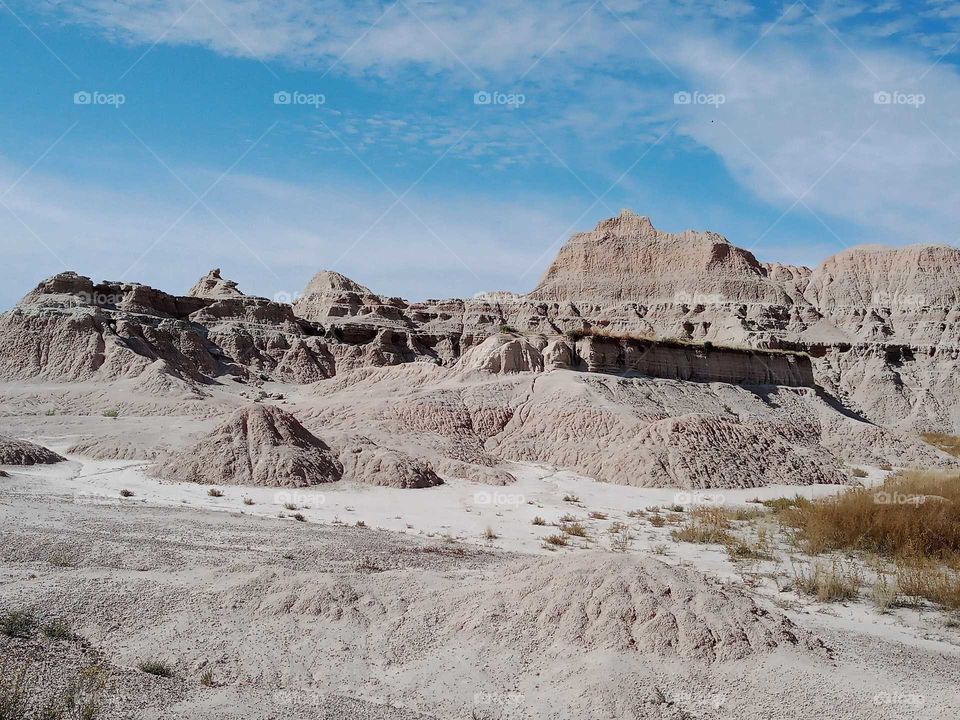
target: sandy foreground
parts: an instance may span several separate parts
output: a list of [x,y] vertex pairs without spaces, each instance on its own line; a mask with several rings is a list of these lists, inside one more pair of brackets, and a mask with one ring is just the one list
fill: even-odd
[[[900,609],[881,615],[866,602],[817,605],[770,581],[749,582],[719,547],[672,542],[669,526],[654,527],[627,514],[652,505],[745,504],[755,498],[831,493],[837,487],[776,487],[703,493],[611,486],[542,466],[509,464],[518,482],[505,488],[455,480],[436,488],[405,490],[337,483],[315,490],[224,487],[222,497],[210,497],[205,486],[163,483],[144,475],[145,463],[69,456],[67,464],[13,469],[0,482],[0,609],[31,608],[40,616],[65,618],[80,638],[74,641],[0,639],[0,650],[8,659],[32,651],[53,687],[77,668],[96,661],[112,668],[110,718],[953,718],[960,713],[960,631],[945,624],[943,613]],[[584,522],[589,538],[552,551],[542,540],[565,513]],[[612,552],[607,530],[616,521],[630,526],[632,539],[627,552]],[[136,670],[145,658],[159,658],[174,668],[173,678],[159,678]],[[214,671],[212,688],[198,680],[207,669]]]

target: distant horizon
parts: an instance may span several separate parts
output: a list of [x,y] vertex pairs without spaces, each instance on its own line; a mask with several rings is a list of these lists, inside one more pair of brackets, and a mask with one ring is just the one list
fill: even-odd
[[[14,303],[0,311],[5,312],[13,308],[20,299],[44,281],[60,273],[73,272],[79,276],[89,278],[95,284],[116,282],[147,286],[174,296],[184,296],[195,283],[215,270],[219,270],[223,280],[236,282],[236,287],[244,296],[265,299],[283,303],[292,303],[314,276],[322,272],[333,272],[369,289],[374,294],[385,297],[397,297],[410,302],[420,302],[475,299],[483,294],[507,293],[523,297],[535,289],[565,242],[560,244],[531,288],[525,291],[514,290],[504,287],[493,287],[468,294],[422,297],[388,294],[365,282],[362,275],[351,275],[329,268],[320,267],[311,271],[299,289],[294,291],[280,291],[271,296],[249,291],[226,270],[230,266],[222,264],[208,268],[196,275],[195,279],[180,292],[129,278],[117,278],[101,277],[71,268],[37,279]],[[824,257],[814,265],[802,265],[787,263],[774,259],[763,259],[753,252],[738,245],[723,233],[718,230],[687,228],[677,231],[667,231],[657,226],[652,217],[623,207],[618,214],[603,218],[591,229],[574,231],[567,240],[578,234],[590,232],[600,223],[617,217],[625,212],[649,219],[654,229],[674,235],[690,232],[701,234],[713,233],[722,237],[731,245],[747,252],[754,256],[760,264],[777,264],[806,269],[812,271],[828,259],[850,250],[872,247],[883,250],[895,250],[913,247],[940,247],[960,251],[960,246],[941,243],[912,243],[908,245],[895,245],[883,243],[862,243],[839,250]],[[282,299],[288,295],[291,299]]]

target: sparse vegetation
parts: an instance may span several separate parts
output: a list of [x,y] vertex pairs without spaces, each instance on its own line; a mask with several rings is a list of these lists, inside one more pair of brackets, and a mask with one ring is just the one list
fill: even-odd
[[722,508],[711,506],[698,506],[690,510],[687,523],[678,529],[671,531],[671,537],[677,542],[689,542],[703,544],[719,544],[728,545],[733,542],[733,536],[728,532],[729,524],[726,514]]
[[852,477],[860,479],[868,477],[868,473],[860,468],[854,468],[851,472]]
[[574,494],[566,494],[562,497],[564,502],[573,503],[580,503],[580,500],[578,496]]
[[122,489],[119,491],[119,495],[124,498],[129,498],[134,496],[134,492],[127,489]]
[[296,521],[301,522],[305,522],[306,520],[305,516],[301,513],[299,512],[295,512],[292,517]]
[[208,488],[207,495],[211,497],[223,497],[224,494],[223,491],[217,488]]
[[215,687],[214,675],[213,670],[208,668],[201,674],[200,681],[201,685],[208,687]]
[[561,534],[554,534],[544,538],[544,542],[549,545],[556,546],[567,546],[569,541],[565,535]]
[[829,562],[815,561],[808,566],[794,568],[794,578],[795,588],[802,593],[816,597],[821,602],[838,602],[858,599],[863,582],[863,572],[853,560],[845,562],[835,559]]
[[12,658],[4,657],[0,662],[0,720],[20,720],[27,717],[28,707],[33,692],[29,670],[29,665],[25,663],[14,663]]
[[946,473],[919,472],[900,472],[886,479],[879,489],[854,488],[833,497],[814,502],[806,501],[789,506],[778,513],[782,523],[796,529],[806,551],[814,555],[829,551],[865,551],[889,557],[912,556],[935,559],[955,563],[960,552],[960,477]]
[[628,527],[624,524],[620,522],[613,522],[608,531],[610,538],[610,549],[614,552],[627,552],[632,546],[633,540],[633,536]]
[[559,523],[565,523],[574,522],[578,519],[573,514],[566,513],[559,518]]
[[488,525],[483,532],[482,536],[485,540],[490,541],[494,540],[498,538],[498,536],[493,529]]
[[726,547],[728,554],[732,560],[770,560],[774,558],[773,547],[766,527],[759,527],[756,540],[752,541],[737,537],[733,537]]
[[172,677],[173,673],[172,669],[161,660],[152,658],[143,660],[136,665],[142,672],[162,677]]
[[921,433],[921,436],[924,441],[955,457],[960,457],[960,436],[951,435],[943,433]]
[[656,513],[654,513],[648,517],[648,521],[652,526],[657,527],[662,527],[667,523],[664,517]]
[[45,636],[51,639],[58,640],[72,640],[74,636],[67,622],[61,619],[55,619],[45,623],[42,627],[42,631]]
[[580,523],[564,523],[560,525],[561,531],[566,535],[578,537],[587,537],[587,529]]
[[244,505],[250,506],[255,504],[254,500],[250,497],[244,497],[243,500]]
[[7,637],[24,639],[30,637],[34,629],[36,622],[35,618],[32,612],[27,610],[15,610],[8,611],[0,615],[0,632]]
[[103,411],[102,416],[116,419],[119,415],[119,410],[114,408],[115,409],[110,409]]
[[535,516],[532,521],[532,524],[535,525],[542,526],[546,525],[546,521],[543,518],[539,516]]
[[499,326],[499,332],[507,334],[519,334],[519,331],[515,328],[509,325],[504,324]]
[[357,520],[355,523],[355,527],[363,529],[367,528],[367,523],[363,520]]
[[76,554],[67,548],[57,548],[51,552],[47,559],[48,563],[56,567],[67,568],[77,567],[78,563]]
[[609,517],[606,513],[598,511],[592,511],[588,513],[591,519],[601,520],[605,520]]
[[286,502],[283,507],[287,510],[293,511],[298,510],[298,506],[295,503],[291,502]]

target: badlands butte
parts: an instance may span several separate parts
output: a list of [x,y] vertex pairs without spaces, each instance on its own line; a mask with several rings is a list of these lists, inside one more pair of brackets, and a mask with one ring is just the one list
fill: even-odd
[[[928,245],[852,248],[810,268],[763,263],[714,232],[658,232],[648,218],[626,212],[568,240],[533,291],[419,302],[384,296],[333,271],[319,271],[292,304],[251,296],[214,269],[181,296],[127,281],[102,282],[68,271],[42,281],[0,319],[0,720],[82,717],[92,720],[481,720],[536,719],[938,720],[960,716],[960,635],[946,584],[934,587],[942,603],[883,601],[888,573],[859,559],[811,557],[779,515],[792,502],[876,487],[904,467],[955,473],[958,459],[923,439],[960,433],[960,249]],[[908,510],[946,518],[950,499],[925,495]]]
[[[960,250],[948,246],[855,247],[827,259],[814,269],[759,261],[713,232],[662,233],[645,217],[626,211],[567,241],[537,286],[526,295],[495,291],[470,299],[411,301],[383,296],[333,271],[319,271],[292,305],[249,296],[214,269],[181,296],[132,282],[98,282],[68,271],[43,281],[0,319],[0,364],[8,432],[22,438],[51,433],[71,440],[66,452],[94,459],[155,460],[150,472],[163,479],[215,483],[302,486],[341,480],[414,488],[434,486],[452,478],[507,485],[514,481],[507,462],[533,462],[573,471],[602,482],[646,487],[725,488],[846,482],[845,464],[946,467],[955,460],[921,439],[921,432],[960,433]],[[148,418],[179,417],[162,432],[147,432]],[[118,415],[129,422],[106,422],[103,415]]]

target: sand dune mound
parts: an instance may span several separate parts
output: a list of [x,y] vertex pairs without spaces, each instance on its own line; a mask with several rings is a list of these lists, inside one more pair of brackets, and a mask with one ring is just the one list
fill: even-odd
[[179,453],[152,468],[155,475],[172,480],[213,484],[302,487],[339,480],[343,470],[328,445],[305,429],[293,415],[273,405],[255,404],[236,411],[222,424],[183,453]]
[[28,465],[57,463],[66,460],[62,456],[44,447],[28,441],[20,440],[0,435],[0,465]]

